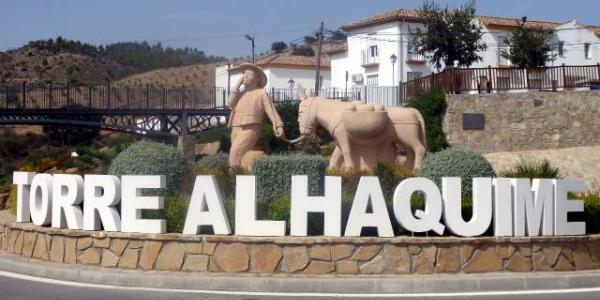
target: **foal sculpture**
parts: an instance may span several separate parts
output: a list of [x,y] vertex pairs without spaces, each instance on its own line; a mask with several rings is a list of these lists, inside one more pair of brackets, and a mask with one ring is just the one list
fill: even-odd
[[406,150],[406,158],[405,167],[414,170],[419,170],[426,153],[425,128],[424,121],[419,111],[413,108],[391,107],[386,108],[380,105],[365,104],[358,102],[343,102],[307,95],[304,89],[300,88],[300,102],[298,119],[301,137],[316,136],[316,127],[321,126],[326,129],[335,140],[336,147],[331,157],[329,168],[344,168],[350,170],[372,170],[378,162],[396,163],[396,143],[403,145]]

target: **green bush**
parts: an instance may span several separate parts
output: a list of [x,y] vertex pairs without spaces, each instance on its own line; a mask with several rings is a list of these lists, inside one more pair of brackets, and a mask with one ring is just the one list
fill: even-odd
[[426,130],[426,139],[428,151],[433,152],[441,151],[449,146],[444,132],[442,126],[442,120],[446,110],[447,106],[445,98],[445,94],[440,88],[435,88],[419,94],[416,100],[409,102],[408,106],[415,108],[421,113],[424,119]]
[[307,137],[302,140],[295,145],[296,148],[302,153],[312,155],[320,154],[321,150],[320,146],[322,143],[321,139],[317,136],[313,137]]
[[542,160],[537,160],[523,156],[521,156],[513,166],[509,169],[502,171],[500,174],[501,177],[516,178],[561,178],[560,170],[556,167],[552,166],[550,162],[546,159]]
[[17,208],[17,189],[16,185],[12,185],[10,191],[8,204],[10,209],[14,216],[15,214],[16,216]]
[[262,156],[258,158],[255,163],[253,172],[256,176],[257,192],[257,199],[268,201],[279,198],[290,193],[291,179],[292,175],[309,175],[309,193],[313,195],[321,195],[323,188],[323,181],[327,166],[327,162],[322,156],[316,155],[293,154],[291,155],[278,155]]
[[147,141],[141,141],[133,144],[119,154],[112,162],[108,170],[109,174],[116,175],[166,175],[166,185],[168,194],[175,195],[181,181],[188,173],[188,166],[184,155],[178,150],[175,147],[159,143]]
[[167,224],[167,232],[172,233],[182,233],[187,215],[188,208],[190,199],[190,195],[178,195],[166,197],[165,201],[164,212]]
[[481,155],[469,150],[449,148],[436,153],[432,153],[428,155],[421,169],[420,176],[428,178],[434,181],[441,187],[441,181],[442,177],[462,177],[462,192],[463,196],[467,196],[471,195],[472,187],[472,178],[477,177],[496,177],[494,170],[490,163]]
[[226,153],[217,153],[217,154],[205,156],[198,160],[196,164],[200,167],[205,168],[228,168],[229,166],[229,155]]

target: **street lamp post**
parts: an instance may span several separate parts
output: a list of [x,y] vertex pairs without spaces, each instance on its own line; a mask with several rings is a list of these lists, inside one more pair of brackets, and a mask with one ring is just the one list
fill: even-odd
[[349,74],[348,70],[346,70],[345,75],[345,93],[344,97],[346,98],[347,101],[348,97],[347,91],[348,85]]
[[390,61],[392,65],[392,86],[395,86],[395,69],[394,67],[397,60],[397,58],[395,54],[392,54],[390,57]]
[[255,41],[254,36],[248,35],[250,34],[245,34],[245,37],[249,40],[251,41],[252,47],[252,62],[254,65],[255,61]]

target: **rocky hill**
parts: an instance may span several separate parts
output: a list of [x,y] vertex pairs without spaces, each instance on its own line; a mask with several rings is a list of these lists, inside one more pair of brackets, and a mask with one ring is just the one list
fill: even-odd
[[144,84],[157,85],[166,85],[168,86],[179,85],[195,87],[203,87],[214,86],[215,82],[215,72],[216,64],[197,64],[188,66],[152,70],[147,72],[132,75],[119,80],[118,83],[122,83],[128,85]]

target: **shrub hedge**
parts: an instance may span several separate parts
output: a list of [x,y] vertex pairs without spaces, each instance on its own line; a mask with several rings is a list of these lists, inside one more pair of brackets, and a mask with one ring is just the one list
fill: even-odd
[[200,167],[205,168],[228,168],[229,164],[229,155],[226,153],[221,153],[221,152],[216,154],[205,156],[198,160],[196,164]]
[[546,159],[542,160],[536,160],[525,156],[521,156],[512,167],[506,170],[503,170],[500,174],[501,177],[514,178],[561,178],[562,176],[559,169],[556,167],[551,165],[550,161]]
[[322,156],[318,155],[292,154],[290,155],[276,155],[262,156],[257,159],[254,166],[253,174],[256,175],[257,193],[257,198],[262,200],[269,201],[279,198],[290,193],[291,179],[292,175],[309,175],[309,192],[314,195],[322,194],[324,176],[326,172],[327,162]]
[[148,141],[140,141],[131,145],[119,154],[113,159],[108,171],[112,175],[166,175],[166,182],[167,192],[170,196],[176,194],[179,185],[184,178],[188,173],[188,166],[184,155],[178,150],[175,147],[160,143]]
[[435,88],[419,94],[416,100],[409,102],[408,106],[415,108],[421,113],[424,119],[426,130],[427,151],[434,152],[441,151],[449,146],[442,125],[442,120],[447,108],[445,97],[445,93],[439,88]]
[[436,153],[429,154],[425,160],[421,169],[420,176],[433,180],[441,189],[441,181],[442,177],[462,177],[462,192],[463,196],[470,196],[472,189],[472,178],[477,177],[496,177],[496,173],[490,163],[481,155],[469,150],[461,149],[449,148]]

